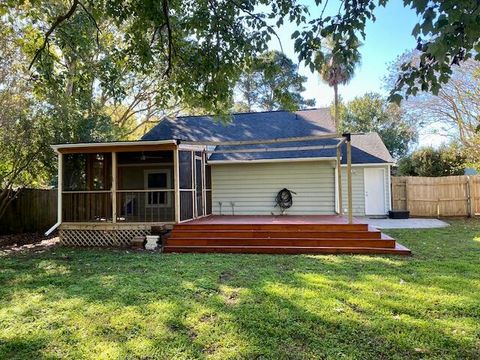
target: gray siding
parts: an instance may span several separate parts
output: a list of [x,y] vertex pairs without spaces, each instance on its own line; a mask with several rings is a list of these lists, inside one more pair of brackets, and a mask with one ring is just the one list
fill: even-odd
[[235,214],[242,215],[269,215],[273,213],[278,214],[280,209],[274,207],[274,200],[278,191],[285,187],[296,192],[293,199],[293,205],[286,214],[333,214],[335,210],[335,191],[334,168],[332,162],[308,161],[304,162],[288,162],[245,164],[240,163],[234,164],[218,164],[212,165],[212,205],[214,214],[220,214],[219,202],[222,202],[222,214],[232,214],[232,207],[231,202],[235,203]]

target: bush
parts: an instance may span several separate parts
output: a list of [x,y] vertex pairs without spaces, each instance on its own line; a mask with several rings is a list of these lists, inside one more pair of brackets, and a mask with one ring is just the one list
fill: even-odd
[[451,144],[447,146],[443,146],[438,149],[435,149],[431,147],[425,147],[415,151],[408,156],[401,159],[398,164],[398,176],[426,176],[433,177],[453,175],[463,175],[466,167],[466,157],[463,150],[457,144]]

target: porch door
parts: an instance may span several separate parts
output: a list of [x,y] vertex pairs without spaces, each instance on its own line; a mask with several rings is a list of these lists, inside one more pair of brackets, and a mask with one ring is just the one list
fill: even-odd
[[365,204],[365,215],[383,215],[386,213],[385,208],[385,184],[384,182],[385,170],[381,168],[365,168],[364,171]]
[[204,205],[203,196],[203,174],[202,153],[200,152],[195,152],[195,175],[196,211],[196,217],[204,216],[204,212],[203,203]]

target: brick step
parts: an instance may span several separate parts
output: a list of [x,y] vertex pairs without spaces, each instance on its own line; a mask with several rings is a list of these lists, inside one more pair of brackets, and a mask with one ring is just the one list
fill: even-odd
[[222,238],[301,238],[324,239],[334,239],[338,238],[343,239],[381,239],[381,232],[377,230],[367,231],[334,231],[330,230],[322,231],[305,231],[261,230],[252,230],[248,229],[244,230],[210,230],[204,231],[175,228],[171,234],[171,238],[211,238],[215,237]]
[[239,230],[243,231],[248,230],[265,230],[288,231],[316,231],[320,232],[327,231],[368,231],[370,227],[366,224],[283,224],[248,224],[244,223],[238,224],[191,224],[187,223],[182,223],[175,225],[174,230],[196,230],[201,231],[224,230]]
[[166,242],[166,246],[268,246],[291,247],[366,247],[395,248],[395,240],[391,239],[326,239],[304,238],[230,238],[169,238]]
[[410,255],[411,254],[410,250],[397,243],[396,246],[392,248],[357,247],[301,247],[297,246],[291,247],[263,246],[170,246],[168,245],[164,247],[164,252],[171,253],[244,253],[267,254],[337,254],[341,253],[348,254],[383,254],[406,255]]

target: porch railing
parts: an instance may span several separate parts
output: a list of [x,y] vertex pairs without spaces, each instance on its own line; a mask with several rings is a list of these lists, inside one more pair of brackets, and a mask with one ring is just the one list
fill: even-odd
[[[120,190],[116,191],[117,212],[116,222],[173,222],[175,219],[175,208],[174,189],[167,190]],[[64,191],[62,195],[64,200],[63,205],[62,217],[64,222],[112,222],[112,193],[109,191]]]
[[112,205],[111,192],[107,190],[105,191],[65,191],[61,194],[63,199],[62,206],[62,218],[64,222],[105,222],[112,221]]
[[173,189],[167,190],[117,190],[117,222],[171,222],[175,221],[175,198]]

